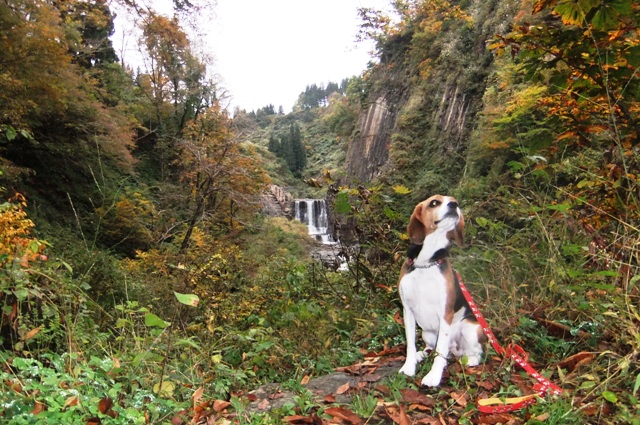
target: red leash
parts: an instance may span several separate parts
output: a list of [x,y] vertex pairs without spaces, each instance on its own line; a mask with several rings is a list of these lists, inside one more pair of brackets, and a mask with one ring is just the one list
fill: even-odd
[[479,411],[486,413],[502,413],[514,411],[535,403],[538,397],[542,397],[548,393],[559,395],[562,393],[562,389],[537,372],[528,362],[528,356],[522,347],[516,344],[512,344],[505,349],[497,341],[493,333],[463,282],[459,273],[455,271],[462,292],[477,320],[495,351],[502,356],[509,357],[517,363],[532,377],[539,382],[533,386],[536,394],[520,397],[503,399],[499,398],[479,399],[477,403]]

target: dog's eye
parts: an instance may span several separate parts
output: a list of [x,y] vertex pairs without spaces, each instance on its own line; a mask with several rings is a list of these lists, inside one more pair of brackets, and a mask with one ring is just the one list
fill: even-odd
[[439,206],[443,203],[441,201],[437,200],[433,200],[429,203],[429,207],[432,208],[434,208]]

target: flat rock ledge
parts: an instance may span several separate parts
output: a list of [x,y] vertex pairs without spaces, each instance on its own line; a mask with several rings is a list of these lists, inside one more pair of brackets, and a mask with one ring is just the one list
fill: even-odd
[[[373,373],[367,373],[366,371],[362,374],[341,372],[337,372],[311,379],[304,387],[316,396],[317,401],[322,402],[328,396],[335,396],[335,403],[342,404],[350,403],[351,398],[351,391],[345,391],[341,394],[337,394],[340,388],[344,388],[348,382],[350,388],[360,388],[364,386],[373,385],[385,378],[397,374],[403,363],[403,360],[389,360],[377,366]],[[273,409],[278,409],[289,403],[295,403],[293,399],[298,394],[292,391],[284,390],[282,384],[268,383],[249,393],[250,399],[254,400],[247,407],[247,412],[267,412]]]

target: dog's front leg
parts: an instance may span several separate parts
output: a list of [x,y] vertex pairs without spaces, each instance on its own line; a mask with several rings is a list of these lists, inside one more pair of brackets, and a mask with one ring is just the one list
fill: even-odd
[[405,363],[398,373],[403,373],[409,376],[414,376],[416,371],[416,366],[418,362],[416,347],[416,324],[415,317],[409,308],[403,307],[403,316],[406,338],[407,351]]
[[435,349],[435,357],[434,362],[428,374],[422,379],[421,384],[425,386],[434,387],[439,385],[445,368],[447,366],[450,346],[451,332],[451,325],[441,318],[439,326],[438,337]]

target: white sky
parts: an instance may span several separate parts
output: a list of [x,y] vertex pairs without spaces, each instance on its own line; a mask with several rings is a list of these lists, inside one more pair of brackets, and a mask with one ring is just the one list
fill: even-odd
[[[329,80],[339,83],[342,79],[362,73],[370,59],[371,44],[356,44],[355,39],[360,22],[357,12],[358,7],[372,7],[385,10],[390,0],[217,0],[213,17],[201,28],[207,33],[204,41],[214,59],[214,71],[231,96],[231,108],[238,107],[251,111],[272,103],[276,109],[282,105],[286,113],[290,111],[302,91],[310,84],[326,84]],[[122,35],[131,24],[123,24],[122,14],[118,13],[114,46],[119,55],[125,52],[125,62],[132,63],[131,55],[137,54],[136,37]],[[160,12],[171,10],[162,6],[167,0],[150,0],[156,10]],[[122,48],[124,38],[126,47]]]

